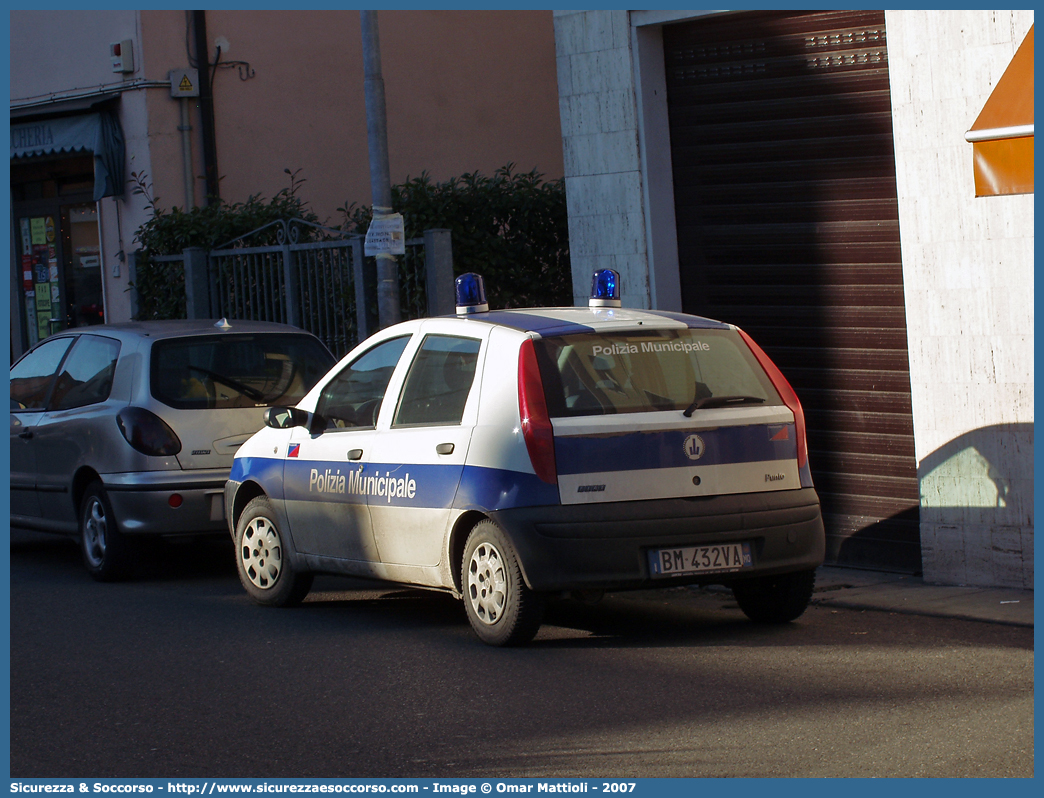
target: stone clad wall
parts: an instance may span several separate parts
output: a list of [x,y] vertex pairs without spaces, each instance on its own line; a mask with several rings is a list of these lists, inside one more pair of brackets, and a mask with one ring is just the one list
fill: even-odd
[[917,460],[921,491],[921,538],[925,579],[936,583],[1033,587],[1033,289],[1034,195],[974,198],[972,147],[964,138],[1033,22],[1033,11],[899,11],[886,13],[897,178]]
[[629,16],[627,11],[554,12],[559,93],[575,304],[587,305],[591,276],[596,269],[613,268],[621,274],[623,306],[650,307],[650,299],[635,84],[631,53]]

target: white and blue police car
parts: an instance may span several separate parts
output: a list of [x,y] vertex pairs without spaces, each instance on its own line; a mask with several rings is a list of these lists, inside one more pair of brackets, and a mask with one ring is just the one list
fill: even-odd
[[256,603],[286,607],[303,601],[316,574],[344,574],[447,591],[463,599],[469,621],[480,639],[495,646],[528,642],[538,631],[546,598],[561,593],[717,583],[731,586],[740,607],[754,621],[781,623],[798,618],[808,605],[826,546],[821,511],[808,466],[803,411],[789,383],[757,344],[736,326],[680,313],[621,308],[618,274],[606,269],[595,273],[590,307],[489,311],[479,275],[457,278],[457,316],[413,320],[386,328],[357,346],[295,406],[268,409],[265,427],[239,449],[224,494],[241,583]]

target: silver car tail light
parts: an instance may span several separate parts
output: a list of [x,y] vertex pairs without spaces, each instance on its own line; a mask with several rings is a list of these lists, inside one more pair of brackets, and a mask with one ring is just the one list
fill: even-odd
[[181,451],[182,445],[177,435],[160,417],[148,410],[134,406],[123,408],[117,415],[117,423],[123,436],[134,449],[149,456],[175,456]]

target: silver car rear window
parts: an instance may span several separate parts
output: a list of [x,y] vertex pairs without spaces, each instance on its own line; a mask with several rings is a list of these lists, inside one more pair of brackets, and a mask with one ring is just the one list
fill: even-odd
[[157,341],[151,349],[150,385],[153,397],[166,405],[180,409],[214,409],[296,404],[334,364],[335,360],[328,350],[313,336],[290,334],[221,335],[179,338]]
[[734,404],[783,405],[771,382],[739,335],[733,330],[686,329],[611,333],[585,333],[538,339],[535,344],[549,412],[552,418],[670,410],[684,411],[691,406],[719,407]]

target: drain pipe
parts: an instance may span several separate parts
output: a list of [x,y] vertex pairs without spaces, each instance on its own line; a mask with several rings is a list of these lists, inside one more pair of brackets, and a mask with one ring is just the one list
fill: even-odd
[[219,193],[214,108],[205,15],[205,10],[191,11],[192,17],[195,51],[200,80],[199,105],[200,109],[205,188],[204,205],[208,206],[218,201]]
[[190,100],[186,96],[179,99],[181,119],[178,129],[181,133],[183,160],[183,176],[185,196],[185,209],[190,210],[195,207],[191,136],[190,110],[189,105]]

